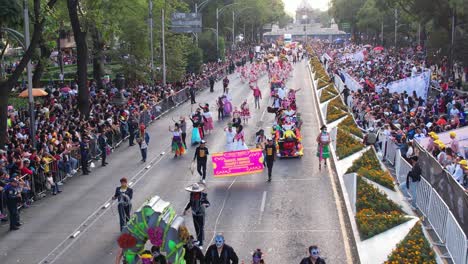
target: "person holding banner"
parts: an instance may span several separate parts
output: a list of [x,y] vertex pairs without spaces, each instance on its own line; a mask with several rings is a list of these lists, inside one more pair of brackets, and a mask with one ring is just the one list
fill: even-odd
[[205,183],[206,176],[207,156],[209,155],[209,151],[205,144],[206,144],[206,140],[201,140],[201,141],[200,145],[196,148],[193,159],[193,162],[197,161],[197,170],[199,174],[202,179],[201,180],[202,183]]
[[225,127],[226,139],[226,152],[233,151],[234,149],[234,138],[236,135],[236,131],[233,130],[233,126],[230,122],[226,128]]
[[324,165],[327,166],[326,160],[330,157],[329,146],[329,145],[331,141],[331,137],[329,133],[327,131],[327,127],[324,125],[320,128],[321,132],[318,136],[316,140],[318,144],[317,156],[319,159],[319,169],[320,171],[321,167],[322,160],[324,160]]
[[264,149],[265,153],[265,160],[266,166],[268,170],[268,182],[271,182],[272,172],[273,164],[275,160],[276,154],[276,148],[273,142],[272,138],[268,138],[267,143]]

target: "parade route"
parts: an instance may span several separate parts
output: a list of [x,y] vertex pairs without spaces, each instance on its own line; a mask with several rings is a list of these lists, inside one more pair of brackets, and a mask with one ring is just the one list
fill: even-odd
[[[319,170],[316,155],[316,139],[320,126],[314,101],[306,62],[294,64],[293,76],[288,81],[286,88],[302,89],[297,94],[297,105],[303,120],[302,132],[305,155],[300,159],[289,159],[277,160],[274,165],[272,182],[268,183],[266,173],[218,179],[213,178],[211,163],[208,162],[207,179],[208,199],[211,203],[205,219],[205,250],[213,240],[214,233],[223,232],[227,243],[234,248],[241,260],[250,261],[252,251],[260,247],[265,254],[266,263],[276,264],[297,263],[306,256],[308,245],[317,244],[328,263],[349,263],[352,253],[350,243],[345,231],[346,225],[339,216],[340,204],[336,199],[337,191],[332,183],[333,177],[327,169]],[[136,209],[149,198],[156,195],[172,203],[178,214],[182,214],[189,197],[184,187],[199,180],[198,174],[191,175],[189,167],[196,147],[189,147],[188,152],[181,158],[174,159],[170,150],[171,134],[167,128],[180,116],[186,116],[197,107],[187,102],[147,127],[151,138],[148,150],[148,161],[141,164],[138,146],[130,147],[126,141],[108,158],[109,165],[102,169],[98,161],[90,176],[75,176],[62,186],[63,192],[55,197],[47,197],[21,213],[23,225],[20,231],[8,232],[8,226],[3,223],[0,229],[0,253],[2,264],[25,263],[56,263],[60,264],[99,263],[113,263],[118,249],[116,241],[119,231],[117,205],[110,200],[121,177],[127,177],[134,190],[132,211]],[[246,143],[252,149],[256,131],[264,129],[266,135],[270,131],[274,116],[266,111],[269,101],[269,85],[267,76],[260,77],[259,84],[263,97],[260,109],[254,109],[252,91],[239,78],[230,75],[230,87],[233,105],[239,107],[244,99],[248,99],[252,117],[245,127]],[[216,99],[222,92],[222,81],[216,83],[214,94],[206,90],[197,95],[196,102],[202,104],[209,103],[214,117],[215,130],[205,138],[211,154],[224,151],[226,138],[223,130],[228,121],[218,122],[216,115]],[[190,231],[194,233],[192,217],[188,214],[185,218]],[[191,124],[187,130],[187,142],[190,141]]]

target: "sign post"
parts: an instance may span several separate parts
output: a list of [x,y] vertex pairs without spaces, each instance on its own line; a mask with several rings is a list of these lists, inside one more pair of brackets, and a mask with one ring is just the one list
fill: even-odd
[[202,14],[200,13],[172,13],[171,18],[171,31],[174,33],[201,33],[202,31]]

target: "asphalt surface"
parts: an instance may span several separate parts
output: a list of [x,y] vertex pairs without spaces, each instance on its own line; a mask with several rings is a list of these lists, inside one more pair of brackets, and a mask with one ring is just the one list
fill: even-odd
[[[240,259],[250,263],[253,250],[260,247],[265,254],[266,263],[280,264],[299,263],[301,258],[307,255],[307,247],[313,244],[319,245],[322,254],[329,263],[348,263],[347,258],[343,225],[339,220],[337,203],[328,170],[319,171],[315,151],[315,139],[320,128],[306,65],[303,61],[296,65],[293,75],[286,87],[303,89],[297,93],[297,104],[304,121],[302,132],[305,149],[303,158],[279,160],[274,164],[272,183],[266,183],[266,173],[219,179],[213,179],[211,166],[209,162],[207,179],[208,195],[211,205],[207,210],[205,233],[205,249],[211,243],[215,232],[225,233],[226,243],[234,247]],[[191,147],[183,158],[174,159],[169,147],[171,138],[168,126],[181,115],[189,115],[192,105],[186,103],[148,127],[151,138],[148,151],[148,160],[143,165],[137,146],[129,147],[126,142],[108,158],[109,165],[101,169],[100,162],[89,176],[74,176],[62,188],[63,192],[57,196],[44,198],[20,214],[24,223],[20,231],[8,232],[8,224],[0,226],[0,264],[25,263],[114,263],[118,248],[116,241],[119,235],[117,206],[113,203],[105,209],[101,209],[110,199],[121,177],[128,177],[133,183],[134,192],[133,207],[137,208],[154,194],[171,203],[180,215],[189,199],[184,187],[199,180],[198,174],[192,175],[189,169],[195,147]],[[248,99],[252,117],[245,129],[247,144],[252,148],[256,130],[262,128],[269,132],[274,115],[265,112],[269,102],[269,84],[265,76],[260,79],[259,84],[264,98],[260,110],[254,109],[252,91],[237,78],[231,75],[230,88],[234,106],[239,106],[244,99]],[[211,153],[224,151],[225,139],[223,129],[227,123],[215,121],[215,129],[206,139]],[[210,104],[214,116],[216,97],[222,93],[222,83],[217,82],[214,94],[206,90],[197,96],[197,102]],[[191,217],[187,216],[185,221],[191,232],[195,234]],[[69,237],[77,231],[81,231],[75,239]],[[190,142],[190,133],[187,137]]]

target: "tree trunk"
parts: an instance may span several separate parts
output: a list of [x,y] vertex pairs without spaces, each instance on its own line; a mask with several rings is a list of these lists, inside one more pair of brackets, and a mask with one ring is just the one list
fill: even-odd
[[92,37],[93,41],[93,77],[97,85],[98,89],[102,89],[103,87],[102,78],[104,74],[104,57],[103,52],[104,46],[104,42],[102,38],[102,35],[97,28],[98,27],[93,26],[93,33]]
[[90,109],[89,96],[89,90],[87,84],[87,71],[88,53],[88,49],[86,41],[86,32],[82,31],[79,18],[78,11],[78,0],[68,0],[67,4],[70,20],[74,35],[74,37],[77,49],[77,65],[78,87],[78,108],[81,114],[81,118],[88,118]]
[[[9,95],[11,91],[17,82],[19,78],[23,72],[27,64],[31,59],[35,49],[39,42],[42,32],[44,21],[41,16],[41,0],[34,0],[34,29],[33,33],[31,37],[30,45],[24,54],[18,65],[8,79],[0,81],[0,149],[3,149],[7,141],[7,125],[8,99]],[[52,0],[48,4],[48,8],[52,8],[56,1]]]
[[41,35],[40,44],[39,42],[40,53],[41,53],[32,78],[33,87],[37,87],[40,88],[41,86],[41,82],[40,82],[44,72],[45,68],[47,65],[46,61],[48,60],[51,54],[51,50],[47,47],[44,40],[42,36]]

